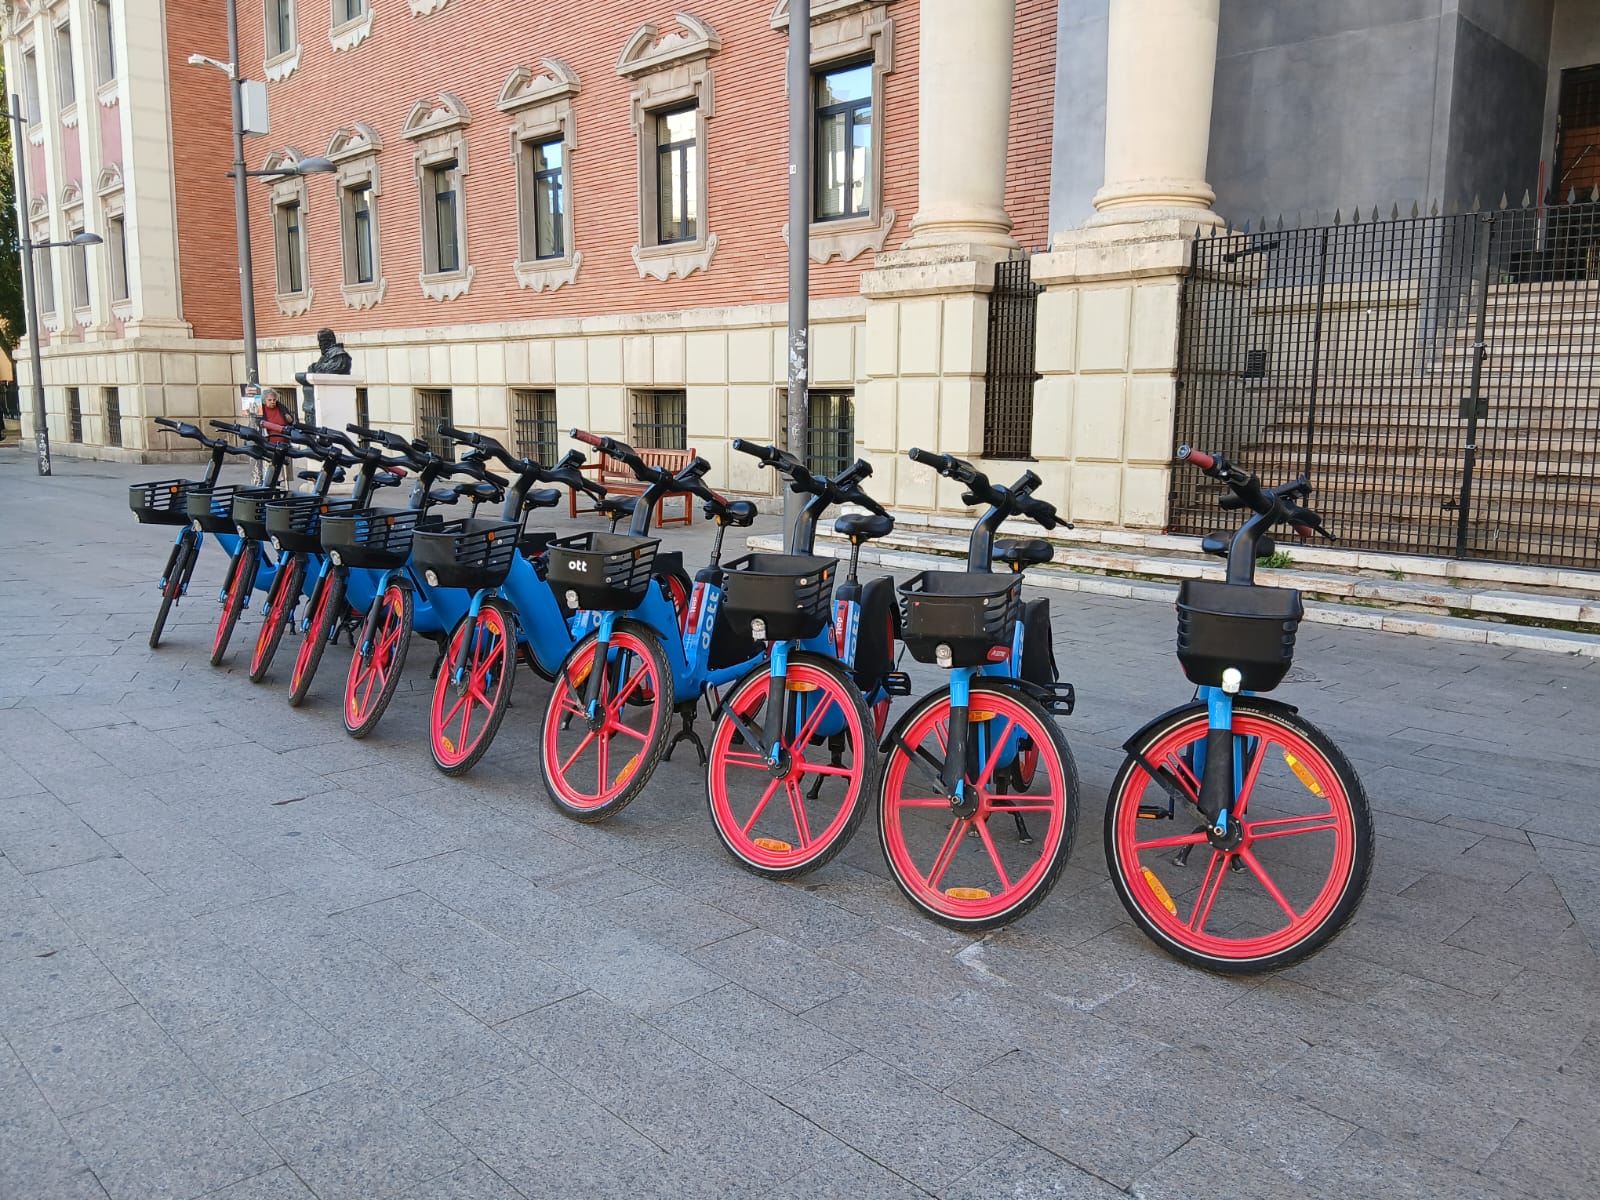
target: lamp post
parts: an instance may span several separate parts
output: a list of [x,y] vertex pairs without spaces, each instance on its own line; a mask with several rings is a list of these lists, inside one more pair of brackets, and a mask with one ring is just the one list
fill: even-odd
[[5,117],[13,123],[12,154],[16,174],[19,210],[18,214],[26,320],[32,373],[33,409],[38,475],[50,476],[52,472],[43,382],[36,293],[34,284],[33,255],[35,250],[48,250],[60,247],[76,247],[101,244],[103,240],[98,234],[83,232],[64,242],[50,241],[36,243],[32,240],[29,219],[30,200],[27,180],[26,127],[20,97],[13,94]]

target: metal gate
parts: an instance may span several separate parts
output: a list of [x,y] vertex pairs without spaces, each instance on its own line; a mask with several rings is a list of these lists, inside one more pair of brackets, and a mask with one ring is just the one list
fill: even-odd
[[[1312,503],[1345,545],[1376,550],[1598,567],[1600,555],[1600,195],[1581,202],[1452,215],[1364,220],[1200,238],[1194,246],[1194,268],[1184,290],[1175,441],[1227,452],[1274,484],[1305,472],[1316,489]],[[1169,520],[1175,532],[1205,532],[1226,522],[1216,509],[1217,487],[1194,471],[1174,471]]]
[[984,417],[984,457],[1004,459],[1031,459],[1034,384],[1040,377],[1035,368],[1036,354],[1037,297],[1044,289],[1031,281],[1031,259],[1024,257],[996,262],[994,291],[990,294]]

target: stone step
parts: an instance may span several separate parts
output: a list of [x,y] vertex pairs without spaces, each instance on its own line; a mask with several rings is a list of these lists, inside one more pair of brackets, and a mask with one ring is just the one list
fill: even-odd
[[[1399,608],[1350,592],[1344,604],[1305,582],[1327,587],[1342,576],[1318,576],[1290,571],[1261,570],[1259,581],[1276,586],[1301,587],[1306,593],[1306,619],[1321,624],[1505,647],[1509,650],[1535,650],[1600,658],[1600,612],[1581,621],[1596,632],[1576,632],[1455,615],[1458,605],[1441,608]],[[1222,565],[1212,558],[1191,565],[1192,571],[1145,578],[1147,572],[1135,569],[1155,560],[1128,554],[1133,571],[1114,566],[1038,566],[1026,574],[1028,583],[1045,589],[1173,603],[1181,578],[1218,578]],[[861,563],[901,571],[956,570],[966,553],[963,539],[949,538],[958,545],[953,555],[926,549],[905,549],[879,540],[861,548]],[[1546,611],[1561,611],[1563,622],[1575,606],[1543,605],[1536,600],[1522,600],[1520,592],[1508,592],[1498,601],[1492,592],[1475,592],[1466,596],[1483,604],[1482,609],[1466,607],[1485,618],[1523,606],[1518,616],[1539,620]],[[817,553],[850,558],[849,543],[829,534],[818,537]],[[782,550],[782,538],[764,536],[746,539],[751,550]],[[1446,589],[1458,601],[1463,594]]]

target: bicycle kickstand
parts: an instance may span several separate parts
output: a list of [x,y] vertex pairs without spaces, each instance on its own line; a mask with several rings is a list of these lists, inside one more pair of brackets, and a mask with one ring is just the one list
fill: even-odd
[[[843,752],[845,741],[842,735],[834,735],[829,737],[828,742],[830,757],[830,766],[836,768],[843,768]],[[807,793],[807,799],[816,799],[827,776],[818,775]]]
[[693,727],[697,711],[693,704],[678,706],[677,712],[681,722],[681,727],[671,739],[663,755],[664,761],[670,761],[675,747],[679,742],[690,741],[698,752],[700,762],[703,766],[709,762],[708,755],[701,739]]

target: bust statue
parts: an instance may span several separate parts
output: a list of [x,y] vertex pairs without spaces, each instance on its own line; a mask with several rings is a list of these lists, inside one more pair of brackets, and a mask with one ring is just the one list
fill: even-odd
[[308,425],[316,425],[315,388],[306,377],[311,374],[350,374],[352,370],[352,359],[331,328],[322,328],[317,335],[320,356],[305,371],[295,374],[296,381],[303,387],[305,400],[302,422]]

